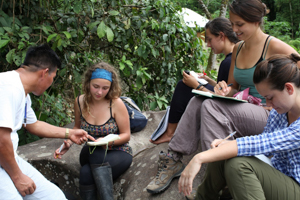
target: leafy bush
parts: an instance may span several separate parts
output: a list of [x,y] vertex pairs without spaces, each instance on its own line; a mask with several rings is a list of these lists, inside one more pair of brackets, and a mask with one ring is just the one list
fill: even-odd
[[81,77],[86,68],[92,64],[102,60],[114,65],[119,72],[123,83],[124,95],[129,96],[134,99],[140,107],[146,110],[165,109],[171,99],[176,82],[182,78],[181,71],[187,69],[197,71],[199,64],[205,63],[205,57],[202,50],[202,41],[196,37],[195,29],[185,26],[182,18],[177,14],[181,7],[174,4],[169,0],[148,0],[144,1],[128,0],[105,0],[101,1],[91,0],[33,0],[26,2],[20,1],[18,7],[9,1],[2,1],[2,9],[0,13],[0,63],[3,67],[0,71],[15,70],[23,61],[28,47],[35,44],[48,43],[59,55],[63,63],[63,68],[59,71],[53,87],[40,97],[32,97],[33,101],[38,105],[36,109],[38,117],[56,125],[65,125],[70,117],[62,115],[63,111],[58,109],[66,105],[61,99],[73,99],[81,93]]

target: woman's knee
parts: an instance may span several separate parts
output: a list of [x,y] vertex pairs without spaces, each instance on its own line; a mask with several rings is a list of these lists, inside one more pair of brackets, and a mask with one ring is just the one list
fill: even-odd
[[82,185],[90,185],[94,184],[94,181],[92,172],[89,164],[86,164],[82,166],[80,170],[80,174],[79,183]]
[[247,172],[245,171],[251,170],[252,172],[252,168],[251,161],[254,159],[251,157],[237,157],[233,158],[226,160],[224,168],[225,175],[226,179],[229,178],[234,180],[235,175],[236,176],[240,176],[242,172]]

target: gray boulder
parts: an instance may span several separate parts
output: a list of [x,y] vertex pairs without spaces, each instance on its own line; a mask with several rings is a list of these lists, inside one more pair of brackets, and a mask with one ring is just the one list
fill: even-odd
[[[144,130],[136,133],[132,133],[131,137],[130,144],[133,149],[133,162],[131,166],[114,184],[114,199],[123,200],[166,199],[171,200],[186,199],[183,195],[179,193],[177,187],[178,179],[173,180],[169,188],[162,193],[154,195],[147,192],[145,188],[155,176],[157,171],[157,167],[158,155],[160,151],[166,151],[168,147],[167,142],[156,146],[148,141],[151,135],[157,127],[165,111],[148,111],[144,113],[148,118],[148,123]],[[80,167],[79,160],[79,154],[82,147],[78,145],[73,145],[69,151],[60,159],[55,159],[53,156],[54,151],[62,144],[63,139],[55,139],[45,138],[38,141],[18,147],[18,154],[23,158],[29,162],[35,167],[48,179],[56,182],[63,191],[72,195],[79,199],[79,171]],[[203,176],[205,165],[194,181],[194,186],[199,184]],[[183,161],[186,165],[194,155],[184,156]],[[74,124],[70,124],[66,127],[72,128]]]

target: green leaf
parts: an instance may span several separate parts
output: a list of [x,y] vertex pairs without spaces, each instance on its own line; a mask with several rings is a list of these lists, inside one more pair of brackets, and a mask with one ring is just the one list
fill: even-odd
[[0,49],[4,47],[8,44],[10,40],[5,40],[1,39],[0,42]]
[[10,33],[12,33],[13,32],[11,28],[9,27],[3,27],[3,29]]
[[2,25],[2,27],[9,27],[10,26],[9,23],[7,23],[4,17],[0,17],[0,22]]
[[157,103],[155,102],[151,102],[150,105],[150,110],[155,110],[156,106],[157,108]]
[[163,105],[161,101],[157,101],[157,103],[159,107],[159,109],[162,109],[162,105]]
[[70,39],[72,37],[70,33],[66,31],[63,31],[63,32],[67,38],[68,39]]
[[168,41],[168,34],[164,34],[163,36],[163,40],[166,41]]
[[112,30],[108,27],[106,28],[107,38],[109,42],[112,42],[114,38],[114,34]]
[[80,0],[78,3],[77,1],[73,8],[74,12],[78,14],[81,10],[82,9],[82,5]]
[[63,68],[63,69],[59,71],[59,74],[62,78],[66,73],[66,68]]
[[102,21],[98,27],[97,30],[97,34],[100,39],[105,36],[106,32],[106,26],[103,21]]
[[47,27],[43,26],[42,25],[42,29],[48,36],[49,33]]
[[100,21],[96,21],[94,22],[93,22],[89,24],[88,25],[89,29],[91,30],[97,25],[101,22]]
[[12,64],[13,60],[13,54],[15,53],[15,49],[12,49],[7,53],[6,58],[7,62],[11,64]]
[[125,67],[124,63],[120,62],[119,63],[120,69],[122,72]]
[[47,39],[47,43],[48,43],[52,40],[51,39],[57,36],[57,33],[55,33],[50,35],[49,35]]
[[113,16],[115,16],[119,14],[119,12],[115,10],[111,10],[113,11],[109,11],[108,13]]

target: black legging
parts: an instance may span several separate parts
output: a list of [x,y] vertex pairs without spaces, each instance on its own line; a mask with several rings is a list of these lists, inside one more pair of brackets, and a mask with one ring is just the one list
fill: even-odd
[[[82,185],[90,185],[94,184],[94,180],[92,172],[90,166],[90,164],[102,164],[105,155],[105,151],[106,150],[101,147],[96,147],[96,148],[92,154],[90,154],[89,150],[89,146],[85,145],[82,149],[80,155],[80,163],[82,167],[81,166],[80,173],[80,178],[79,183]],[[104,162],[108,162],[112,168],[112,172],[113,180],[115,180],[127,170],[130,166],[132,162],[132,156],[129,154],[123,151],[119,150],[108,150]],[[94,147],[90,147],[92,151]]]
[[[170,123],[178,123],[186,108],[190,100],[190,99],[196,95],[191,92],[193,88],[190,87],[184,84],[182,80],[180,80],[177,84],[174,92],[173,95],[170,108],[169,120],[167,121]],[[209,84],[208,84],[204,86],[209,90],[214,91],[213,86]]]

